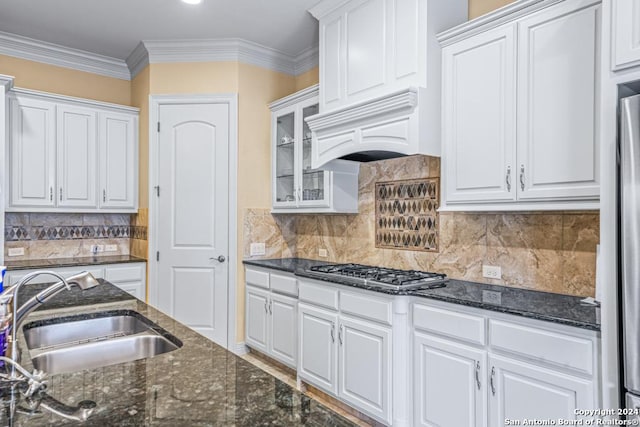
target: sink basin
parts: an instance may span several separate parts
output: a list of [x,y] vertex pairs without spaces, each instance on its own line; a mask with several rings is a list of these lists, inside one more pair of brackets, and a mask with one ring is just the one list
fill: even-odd
[[66,373],[96,368],[148,358],[175,350],[182,347],[182,343],[175,337],[137,312],[129,310],[117,310],[92,314],[90,319],[82,315],[33,322],[24,326],[24,335],[34,368],[42,370],[50,374]]

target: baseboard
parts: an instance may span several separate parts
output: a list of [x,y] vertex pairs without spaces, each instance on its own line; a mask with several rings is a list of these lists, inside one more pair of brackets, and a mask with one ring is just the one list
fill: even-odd
[[239,356],[246,355],[249,351],[248,347],[246,346],[245,342],[238,342],[240,343],[236,343],[235,348],[232,349],[233,353]]

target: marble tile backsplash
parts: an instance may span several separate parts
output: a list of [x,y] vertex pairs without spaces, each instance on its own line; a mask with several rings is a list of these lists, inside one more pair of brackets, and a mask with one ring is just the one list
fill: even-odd
[[[62,258],[91,256],[91,245],[116,245],[117,251],[103,252],[97,255],[128,255],[130,251],[130,238],[132,233],[131,222],[131,214],[105,214],[5,213],[5,260],[17,260],[51,258]],[[12,248],[24,248],[24,255],[8,257],[8,251]]]
[[[424,252],[375,248],[375,182],[440,177],[439,159],[425,156],[412,156],[361,164],[359,183],[359,213],[355,215],[271,215],[268,210],[251,210],[245,214],[244,231],[245,256],[249,257],[249,243],[254,242],[266,242],[267,250],[266,258],[293,256],[337,262],[353,262],[397,268],[409,268],[447,273],[452,278],[582,296],[595,296],[596,245],[599,241],[599,215],[597,211],[575,212],[545,212],[439,213],[439,252]],[[490,280],[482,277],[482,264],[501,266],[502,280]],[[328,258],[318,256],[318,248],[328,249]]]

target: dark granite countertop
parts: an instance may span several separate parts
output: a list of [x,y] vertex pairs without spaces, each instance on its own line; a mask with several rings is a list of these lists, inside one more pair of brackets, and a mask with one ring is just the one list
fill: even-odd
[[[73,425],[100,426],[284,426],[352,426],[352,423],[310,398],[169,317],[102,280],[102,286],[82,292],[78,290],[64,291],[43,305],[40,312],[31,314],[43,318],[67,315],[83,308],[92,313],[83,314],[88,318],[95,316],[95,312],[117,309],[134,309],[177,338],[184,345],[177,350],[147,359],[90,370],[50,376],[46,394],[72,407],[85,400],[94,401],[97,405],[95,413],[84,423],[68,420],[41,407],[35,416],[17,413],[12,420],[7,419],[7,410],[0,410],[0,425],[25,426],[68,426]],[[26,285],[21,299],[29,297],[46,285]],[[33,369],[23,342],[23,363],[28,370]]]
[[4,259],[6,264],[8,271],[17,270],[24,270],[40,268],[50,268],[99,265],[110,264],[131,263],[146,262],[145,259],[140,258],[129,255],[115,255],[111,256],[86,257],[66,258],[34,259],[14,261]]
[[[600,331],[600,308],[590,305],[585,305],[580,302],[583,298],[511,287],[485,284],[458,280],[448,280],[446,287],[419,291],[406,291],[382,290],[360,285],[347,281],[340,281],[333,278],[327,279],[306,271],[312,265],[332,264],[324,261],[290,258],[282,259],[256,260],[244,260],[244,264],[290,272],[302,277],[394,295],[409,295],[437,300],[499,312],[505,313],[572,326],[595,331]],[[500,292],[500,303],[489,302],[483,296],[483,291]]]

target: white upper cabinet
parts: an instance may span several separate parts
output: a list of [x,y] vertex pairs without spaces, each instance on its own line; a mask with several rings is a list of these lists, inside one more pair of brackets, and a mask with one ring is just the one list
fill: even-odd
[[312,168],[312,141],[311,132],[305,119],[318,113],[318,89],[316,85],[269,104],[272,111],[272,211],[280,213],[357,213],[357,208],[359,163],[342,162],[339,168],[329,171]]
[[611,25],[612,35],[612,69],[617,70],[640,65],[640,2],[636,0],[611,0],[612,12],[612,21]]
[[515,58],[514,25],[507,25],[443,48],[444,93],[445,105],[443,112],[443,137],[446,142],[443,148],[446,193],[448,202],[463,201],[511,201],[516,199],[515,179],[516,151],[513,142],[515,138]]
[[7,207],[55,207],[55,173],[56,167],[55,104],[45,101],[27,98],[10,98],[10,132],[9,155],[7,159],[9,174],[7,178],[10,190],[7,194],[9,198],[7,202]]
[[499,10],[484,18],[450,30],[439,36],[443,47],[443,166],[444,210],[514,210],[597,209],[599,205],[598,69],[600,62],[600,2],[596,0],[566,0],[549,6],[544,2],[531,2],[527,8],[518,8],[516,4]]
[[135,115],[110,112],[99,113],[98,120],[100,179],[99,192],[100,204],[101,208],[127,208],[134,209],[137,205],[137,165],[138,147],[136,140],[138,121]]
[[58,105],[56,109],[57,125],[57,182],[58,200],[57,205],[61,207],[68,207],[91,208],[96,206],[97,158],[96,112],[89,109],[62,105]]
[[517,139],[519,195],[520,200],[553,199],[598,199],[599,193],[597,99],[600,28],[600,3],[592,0],[570,0],[527,17],[518,23],[518,135]]
[[21,89],[16,89],[9,95],[11,123],[6,170],[10,190],[7,195],[7,211],[21,212],[136,212],[138,180],[137,166],[138,140],[138,109]]

